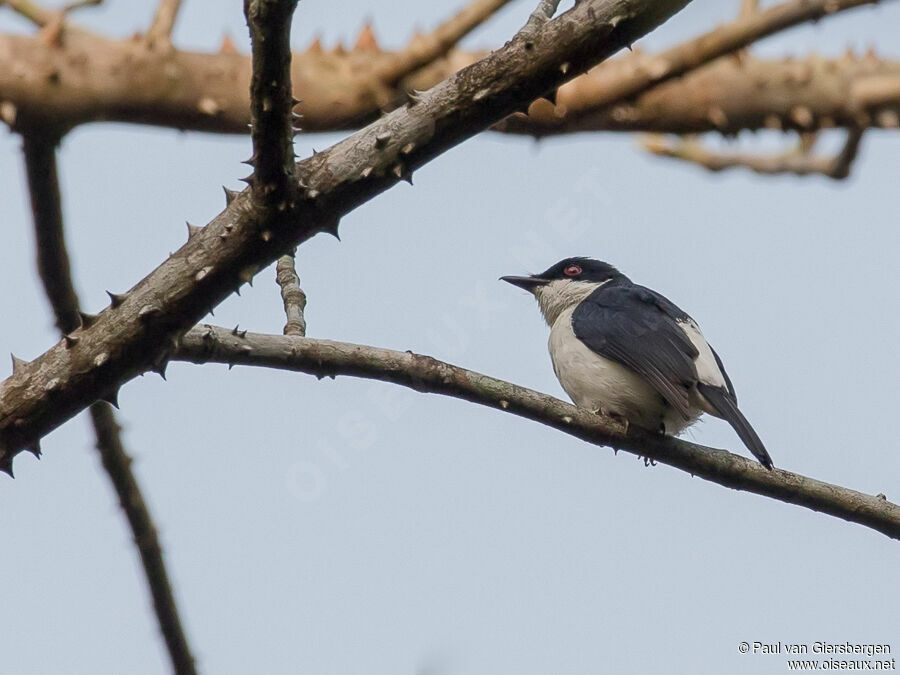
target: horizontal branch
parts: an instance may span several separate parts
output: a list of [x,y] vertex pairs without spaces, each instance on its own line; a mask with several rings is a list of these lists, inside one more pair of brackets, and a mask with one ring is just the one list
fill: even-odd
[[498,50],[344,140],[296,165],[299,195],[271,218],[263,218],[247,191],[227,194],[228,207],[205,228],[189,228],[189,241],[124,295],[111,294],[111,305],[31,363],[16,362],[12,376],[0,383],[0,464],[9,465],[12,457],[97,399],[114,394],[122,383],[151,368],[162,372],[179,337],[262,267],[320,231],[336,232],[340,217],[410,176],[412,171],[585,70],[657,26],[683,7],[690,0],[583,0],[527,39],[517,37]]
[[550,396],[422,355],[361,345],[298,337],[255,334],[202,325],[185,334],[173,358],[194,363],[217,363],[267,367],[307,373],[318,377],[348,375],[395,383],[419,391],[451,396],[527,418],[589,442],[622,450],[672,466],[721,485],[762,495],[824,513],[866,526],[895,539],[900,539],[900,507],[879,496],[872,496],[780,469],[768,470],[756,462],[728,452],[642,431],[632,427],[627,430],[619,421],[579,408]]
[[[827,1],[812,2],[786,2],[763,13],[738,20],[660,54],[636,54],[611,61],[570,82],[558,92],[555,106],[546,100],[534,101],[527,116],[519,113],[496,128],[503,131],[539,136],[584,131],[646,131],[689,133],[718,130],[727,133],[766,127],[807,129],[836,126],[900,126],[900,63],[868,55],[776,61],[745,58],[723,59],[690,73],[702,64],[792,25],[822,17]],[[228,49],[219,54],[151,50],[141,41],[108,39],[69,29],[61,45],[50,46],[38,36],[0,35],[0,102],[16,113],[17,124],[66,129],[89,121],[116,121],[220,133],[248,133],[250,58]],[[413,41],[408,49],[390,53],[365,40],[349,51],[323,52],[318,42],[293,56],[292,79],[305,132],[355,128],[376,118],[388,102],[405,101],[410,90],[425,90],[484,57],[486,52],[453,51],[407,78],[396,82],[397,64],[436,55]],[[834,3],[834,12],[868,3],[857,0]],[[647,93],[633,100],[622,100],[649,88]],[[674,74],[686,72],[685,78],[671,79]]]
[[858,154],[863,133],[861,129],[852,128],[847,130],[847,137],[840,151],[832,156],[817,154],[801,140],[797,148],[781,153],[765,155],[735,152],[722,152],[711,150],[695,137],[671,141],[666,137],[652,136],[643,140],[642,145],[644,149],[658,156],[689,162],[714,172],[735,168],[746,168],[763,175],[790,174],[799,176],[820,175],[837,180],[846,179],[850,174],[851,167]]

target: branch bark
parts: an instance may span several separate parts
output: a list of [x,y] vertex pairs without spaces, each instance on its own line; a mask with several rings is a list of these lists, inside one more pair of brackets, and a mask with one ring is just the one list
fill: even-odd
[[657,26],[686,5],[690,0],[642,0],[620,1],[585,0],[547,24],[532,39],[514,38],[505,46],[336,145],[296,165],[302,197],[265,221],[258,218],[247,190],[234,196],[225,210],[169,258],[99,316],[94,325],[82,327],[29,364],[22,364],[0,387],[0,460],[6,461],[95,400],[115,391],[121,384],[150,368],[163,369],[179,336],[262,267],[319,231],[336,231],[339,217],[411,175],[411,171],[586,69]]
[[[555,107],[546,100],[533,103],[527,116],[518,114],[498,128],[505,131],[536,136],[596,130],[690,133],[719,130],[726,133],[769,127],[900,126],[900,64],[870,56],[828,60],[812,57],[795,61],[741,60],[724,59],[681,78],[660,83],[679,62],[688,69],[797,23],[820,18],[831,3],[792,1],[737,21],[662,54],[639,54],[611,61],[562,87]],[[147,49],[142,42],[109,40],[68,28],[61,46],[51,47],[38,37],[0,36],[0,103],[16,111],[13,124],[31,124],[67,129],[82,123],[101,120],[132,122],[219,133],[246,133],[250,122],[248,88],[251,70],[249,57],[233,53],[207,54],[179,51],[161,53]],[[361,45],[349,52],[323,53],[317,42],[307,51],[293,55],[292,79],[307,132],[353,128],[377,118],[386,102],[406,100],[407,91],[427,89],[485,56],[484,52],[455,51],[399,82],[393,82],[397,62],[408,62],[416,52],[415,41],[407,50],[391,53]],[[653,89],[635,100],[623,102],[622,96],[636,96],[636,79],[651,77]],[[868,3],[847,0],[832,5],[836,12]]]
[[185,335],[173,358],[198,364],[217,363],[266,367],[308,373],[318,377],[348,375],[390,382],[424,392],[447,395],[524,417],[597,445],[608,446],[664,463],[723,486],[755,493],[824,513],[866,526],[895,539],[900,539],[900,506],[889,502],[882,495],[872,496],[780,469],[768,470],[756,462],[735,454],[632,428],[627,429],[617,420],[579,408],[550,396],[422,355],[326,340],[235,332],[212,326],[200,326]]
[[715,152],[705,147],[702,142],[693,137],[670,143],[666,138],[652,137],[644,140],[642,147],[655,155],[693,163],[713,172],[734,168],[747,168],[759,174],[791,174],[799,176],[820,175],[837,180],[847,179],[852,165],[858,153],[864,131],[858,129],[849,129],[842,149],[833,156],[822,156],[814,153],[812,147],[806,147],[802,141],[797,148],[780,154],[766,155]]

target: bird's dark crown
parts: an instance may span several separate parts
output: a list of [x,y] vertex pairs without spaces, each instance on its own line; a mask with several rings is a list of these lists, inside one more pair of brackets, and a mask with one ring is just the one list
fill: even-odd
[[600,282],[617,278],[625,278],[623,274],[613,266],[607,263],[587,257],[569,257],[557,263],[541,273],[533,275],[534,278],[549,281],[559,279],[568,279],[582,281]]

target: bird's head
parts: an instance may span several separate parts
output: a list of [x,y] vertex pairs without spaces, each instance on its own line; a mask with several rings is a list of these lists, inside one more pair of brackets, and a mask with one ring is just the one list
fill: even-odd
[[572,257],[560,261],[543,272],[528,276],[503,276],[502,280],[531,292],[536,298],[547,323],[551,326],[562,312],[577,305],[596,289],[612,280],[627,278],[610,264],[585,257]]

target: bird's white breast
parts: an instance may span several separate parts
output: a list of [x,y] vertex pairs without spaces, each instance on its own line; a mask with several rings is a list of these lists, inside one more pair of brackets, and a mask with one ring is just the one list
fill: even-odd
[[604,358],[589,348],[575,336],[572,326],[572,315],[575,308],[571,306],[559,313],[552,325],[549,341],[549,349],[555,372],[563,388],[577,406],[621,417],[640,427],[656,431],[663,425],[666,433],[677,433],[696,419],[685,420],[668,405],[660,394],[655,391],[645,380],[628,368],[614,361]]

